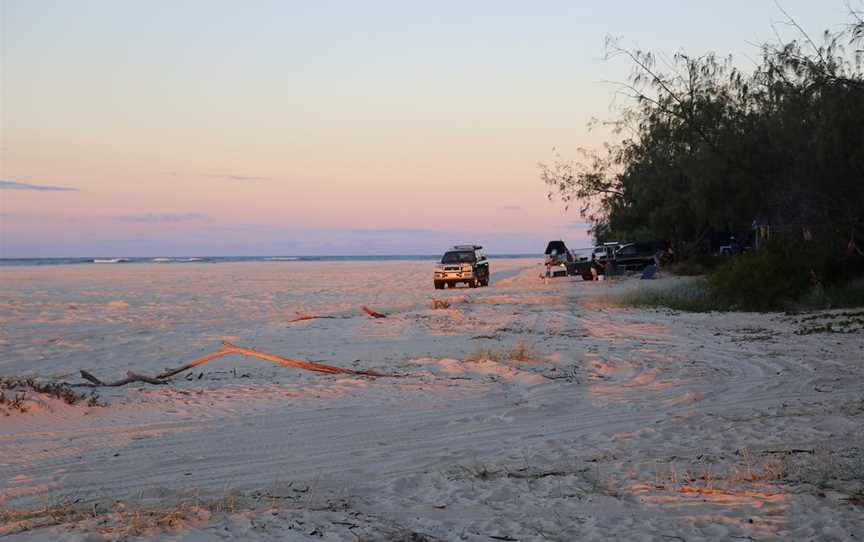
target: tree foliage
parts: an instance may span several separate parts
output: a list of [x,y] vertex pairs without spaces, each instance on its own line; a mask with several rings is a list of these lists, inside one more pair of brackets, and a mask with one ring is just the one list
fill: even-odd
[[736,67],[730,58],[710,54],[694,56],[681,52],[668,59],[643,51],[626,50],[613,41],[606,43],[609,57],[627,57],[634,69],[628,81],[618,85],[630,101],[614,124],[621,141],[606,145],[600,152],[584,153],[579,161],[566,161],[557,156],[552,164],[541,164],[541,177],[548,187],[550,198],[559,197],[568,205],[577,204],[582,215],[589,220],[599,242],[609,237],[667,239],[685,254],[698,252],[711,232],[749,232],[754,221],[792,238],[804,236],[842,252],[864,217],[864,72],[862,68],[864,25],[859,13],[852,12],[853,21],[844,32],[826,32],[817,44],[790,18],[788,22],[800,31],[799,40],[762,45],[760,62],[749,72]]

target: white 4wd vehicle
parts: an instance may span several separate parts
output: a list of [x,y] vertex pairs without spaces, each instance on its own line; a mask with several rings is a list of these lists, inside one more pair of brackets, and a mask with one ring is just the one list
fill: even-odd
[[488,286],[490,274],[488,260],[480,245],[456,245],[445,253],[434,271],[434,284],[436,289],[442,289],[448,286],[455,287],[457,283],[464,283],[473,288],[479,286]]

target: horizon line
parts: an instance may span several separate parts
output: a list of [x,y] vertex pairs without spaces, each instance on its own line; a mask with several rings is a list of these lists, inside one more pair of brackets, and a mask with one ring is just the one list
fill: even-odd
[[[71,256],[6,256],[0,257],[0,261],[5,260],[27,260],[60,259],[109,258],[129,258],[134,259],[157,258],[262,258],[273,257],[296,258],[369,258],[392,257],[436,257],[440,254],[432,253],[391,253],[389,254],[272,254],[250,255],[214,255],[188,254],[168,256],[161,254],[137,256],[97,255],[92,254]],[[488,253],[489,257],[504,256],[534,256],[543,255],[542,251],[536,253],[526,252],[508,252]]]

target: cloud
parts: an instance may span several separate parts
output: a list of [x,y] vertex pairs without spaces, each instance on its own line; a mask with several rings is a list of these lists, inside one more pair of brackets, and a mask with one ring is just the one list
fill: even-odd
[[523,207],[519,206],[512,205],[509,205],[505,206],[499,206],[497,209],[501,211],[521,211]]
[[114,221],[128,223],[173,223],[204,220],[208,220],[208,215],[201,213],[146,213],[144,214],[134,214],[116,215],[112,217]]
[[23,183],[6,180],[0,180],[0,190],[19,190],[42,191],[67,192],[68,191],[78,191],[78,188],[57,186],[41,185]]
[[412,228],[384,228],[380,229],[356,229],[350,230],[351,233],[357,235],[414,235],[434,233],[437,231],[435,230]]
[[207,177],[224,179],[236,181],[246,181],[269,180],[271,177],[253,176],[241,175],[233,174],[208,174]]

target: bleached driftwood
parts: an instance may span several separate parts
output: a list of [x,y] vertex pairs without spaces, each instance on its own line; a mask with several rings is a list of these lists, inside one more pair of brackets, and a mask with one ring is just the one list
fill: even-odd
[[162,380],[166,380],[180,373],[188,370],[197,366],[202,365],[212,360],[233,353],[224,349],[224,344],[228,342],[223,340],[223,350],[207,354],[192,361],[178,368],[165,371],[157,376],[157,379]]
[[335,374],[346,374],[370,376],[378,377],[383,376],[393,376],[381,374],[370,370],[355,370],[342,368],[318,363],[292,359],[234,345],[227,341],[223,341],[223,351],[230,353],[234,353],[254,357],[282,365],[311,371]]
[[151,377],[130,371],[126,373],[128,378],[113,382],[104,382],[86,370],[80,370],[81,376],[91,384],[82,384],[78,386],[105,387],[117,387],[136,382],[142,382],[157,385],[167,384],[170,379],[178,374],[226,355],[241,355],[253,357],[285,366],[300,369],[331,374],[345,374],[377,377],[396,376],[378,373],[370,370],[354,370],[318,363],[288,358],[235,345],[227,341],[223,341],[223,349],[219,351],[210,353],[196,359],[180,367],[167,370],[155,377]]

